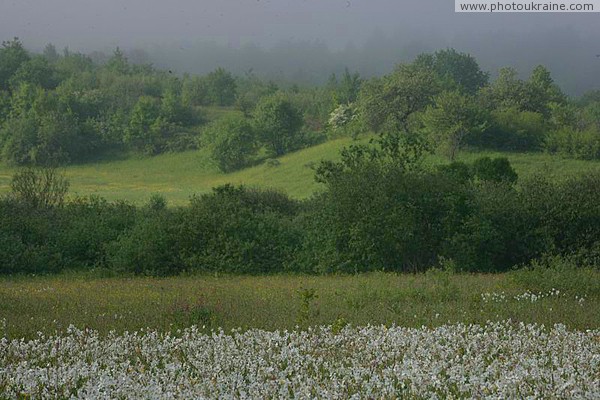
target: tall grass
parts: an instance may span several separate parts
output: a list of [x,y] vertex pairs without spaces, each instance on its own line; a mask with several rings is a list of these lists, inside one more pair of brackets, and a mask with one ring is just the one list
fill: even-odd
[[[484,275],[455,275],[442,270],[416,275],[398,275],[386,273],[376,273],[351,276],[294,276],[290,275],[255,277],[249,276],[196,276],[164,278],[107,278],[69,274],[52,277],[4,278],[0,280],[0,320],[5,319],[7,336],[15,338],[34,337],[38,331],[46,333],[63,332],[71,323],[80,328],[92,328],[104,333],[111,331],[135,331],[145,328],[174,332],[181,328],[197,325],[206,329],[258,328],[271,330],[329,324],[339,325],[396,324],[409,327],[436,326],[448,323],[483,323],[507,319],[550,325],[561,322],[572,328],[581,329],[598,328],[600,324],[600,291],[596,289],[582,294],[574,288],[539,293],[530,283],[539,284],[537,272],[522,271],[516,280],[512,274]],[[582,277],[600,282],[600,272],[587,270]],[[569,280],[577,283],[578,277]]]

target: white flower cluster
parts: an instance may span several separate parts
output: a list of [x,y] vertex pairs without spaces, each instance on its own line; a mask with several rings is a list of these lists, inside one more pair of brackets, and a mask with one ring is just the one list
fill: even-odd
[[120,398],[323,398],[344,399],[413,397],[418,398],[600,398],[600,331],[569,331],[562,325],[547,328],[504,321],[483,326],[462,324],[420,329],[376,326],[354,328],[347,326],[340,331],[325,327],[296,332],[270,332],[258,330],[244,332],[201,334],[195,326],[175,336],[149,331],[101,336],[94,332],[70,328],[67,335],[60,337],[39,337],[32,341],[0,339],[0,392],[3,398],[76,398],[97,399]]
[[354,108],[352,104],[341,104],[333,110],[330,114],[328,122],[329,126],[335,129],[340,128],[346,125],[357,118]]
[[[489,292],[481,294],[481,298],[485,304],[490,302],[497,303],[507,303],[511,299],[518,302],[529,302],[534,303],[545,298],[557,298],[564,297],[567,295],[554,288],[546,293],[541,292],[535,293],[528,290],[521,294],[510,297],[504,292],[497,293],[495,292],[489,293]],[[575,299],[581,305],[585,300],[585,296],[577,296],[576,294]]]

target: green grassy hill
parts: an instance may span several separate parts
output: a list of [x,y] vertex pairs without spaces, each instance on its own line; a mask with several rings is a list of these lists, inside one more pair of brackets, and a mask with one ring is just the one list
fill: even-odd
[[[260,165],[229,174],[221,173],[211,161],[208,152],[204,150],[162,155],[154,157],[107,161],[65,167],[65,173],[71,183],[71,193],[75,195],[98,195],[111,200],[122,199],[142,204],[153,194],[160,194],[166,197],[171,205],[181,205],[186,203],[191,195],[197,193],[206,193],[216,186],[228,183],[275,188],[283,191],[296,198],[306,198],[321,187],[314,180],[314,172],[311,167],[323,159],[338,159],[340,149],[352,143],[352,139],[346,138],[331,141],[281,157],[277,166]],[[594,162],[571,160],[539,153],[463,153],[461,159],[468,161],[484,155],[508,157],[521,177],[539,173],[559,178],[591,170],[600,170],[600,162]],[[0,164],[0,194],[9,191],[10,179],[15,170]],[[428,160],[435,163],[445,161],[440,157],[432,157]]]
[[[260,165],[230,174],[221,173],[212,162],[206,150],[167,154],[151,157],[93,163],[71,166],[63,169],[71,184],[71,194],[86,195],[95,194],[111,200],[124,199],[138,203],[146,201],[151,195],[157,193],[165,196],[171,204],[185,204],[192,194],[209,192],[215,186],[228,183],[277,188],[297,198],[306,198],[318,188],[318,184],[313,180],[314,172],[310,166],[322,159],[332,159],[338,157],[339,150],[350,143],[351,139],[339,139],[284,156],[279,159],[280,165],[276,166]],[[6,193],[9,189],[13,169],[0,165],[0,193]]]

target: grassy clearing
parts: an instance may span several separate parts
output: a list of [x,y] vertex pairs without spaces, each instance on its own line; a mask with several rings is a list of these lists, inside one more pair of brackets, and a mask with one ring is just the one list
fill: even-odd
[[[103,279],[72,275],[49,277],[3,278],[0,282],[0,320],[5,319],[7,337],[34,337],[38,331],[46,333],[63,332],[71,323],[80,328],[90,328],[105,333],[109,331],[136,331],[146,327],[167,332],[195,325],[211,328],[257,328],[271,330],[334,324],[345,321],[354,325],[381,324],[396,324],[407,327],[434,326],[451,323],[483,323],[508,319],[548,325],[563,323],[572,328],[581,329],[598,328],[600,324],[600,291],[596,282],[600,282],[600,271],[572,272],[560,279],[552,277],[560,294],[547,290],[539,276],[525,273],[492,275],[451,275],[444,272],[431,272],[420,275],[401,275],[378,273],[354,276],[304,276],[224,277],[122,278]],[[526,290],[531,290],[538,298],[533,300]]]
[[[208,151],[204,150],[162,155],[149,158],[135,158],[86,164],[67,167],[65,173],[71,183],[71,192],[80,195],[99,195],[110,200],[127,200],[137,203],[141,203],[147,200],[151,194],[158,193],[163,195],[173,204],[179,205],[186,204],[191,194],[209,192],[213,187],[227,183],[254,185],[280,189],[297,198],[306,198],[318,188],[314,180],[314,171],[309,167],[320,160],[337,158],[340,149],[352,141],[342,139],[329,142],[281,157],[279,166],[275,167],[261,165],[230,174],[220,173],[210,159]],[[8,191],[11,177],[15,170],[4,166],[0,166],[0,193]]]
[[[213,187],[228,183],[275,188],[283,191],[295,198],[303,199],[308,197],[321,187],[314,180],[314,172],[311,166],[318,164],[322,160],[334,160],[339,158],[339,151],[353,142],[349,137],[331,141],[281,157],[279,166],[260,165],[229,174],[221,173],[211,161],[207,150],[194,151],[143,158],[133,158],[122,160],[103,161],[67,167],[64,171],[71,183],[71,193],[79,195],[98,195],[111,200],[127,200],[139,204],[145,202],[153,194],[160,194],[166,197],[171,205],[185,205],[192,194],[209,192]],[[470,161],[482,156],[498,157],[503,156],[508,157],[520,176],[528,176],[537,173],[558,178],[594,170],[600,170],[600,162],[572,160],[540,153],[464,152],[459,159]],[[13,169],[0,164],[0,194],[8,192]],[[434,156],[428,160],[433,163],[445,162],[445,158]]]

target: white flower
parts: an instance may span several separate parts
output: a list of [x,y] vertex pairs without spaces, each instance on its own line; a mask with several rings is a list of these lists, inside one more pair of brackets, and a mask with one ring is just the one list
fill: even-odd
[[398,396],[432,398],[600,398],[600,330],[590,330],[585,332],[569,331],[563,324],[549,328],[506,321],[497,323],[489,322],[484,326],[459,324],[415,329],[379,326],[347,327],[334,333],[329,326],[294,332],[234,331],[230,336],[219,330],[210,335],[201,334],[196,327],[182,330],[179,337],[148,330],[119,335],[112,333],[103,338],[96,332],[69,327],[67,335],[62,337],[39,337],[32,341],[0,339],[0,388],[6,398],[14,398],[27,395],[33,398],[159,398],[394,398]]

